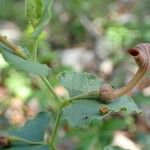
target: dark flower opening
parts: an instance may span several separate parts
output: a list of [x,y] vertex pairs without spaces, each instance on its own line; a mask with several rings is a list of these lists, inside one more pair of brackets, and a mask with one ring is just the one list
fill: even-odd
[[139,51],[136,49],[129,49],[128,52],[129,54],[135,57],[139,55]]

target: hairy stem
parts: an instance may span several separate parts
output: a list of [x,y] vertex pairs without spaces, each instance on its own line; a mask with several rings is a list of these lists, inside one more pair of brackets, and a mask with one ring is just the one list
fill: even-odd
[[61,100],[60,99],[55,92],[52,86],[46,77],[41,77],[41,78],[45,84],[54,96],[55,97],[57,101],[56,102],[60,105],[61,104]]
[[99,97],[99,91],[97,90],[98,91],[93,91],[86,94],[82,94],[77,96],[75,96],[69,99],[68,101],[71,101],[83,99],[98,99]]
[[[50,148],[50,149],[55,150],[56,150],[53,144],[55,139],[59,124],[60,118],[61,113],[60,113],[61,111],[60,110],[62,109],[58,110],[55,122],[55,124],[52,135],[52,139],[50,136],[48,141]],[[41,77],[41,78],[45,84],[48,88],[55,98],[57,103],[58,103],[59,107],[61,105],[61,101],[59,97],[58,97],[49,81],[48,81],[46,77],[42,76],[44,77]],[[37,57],[38,40],[38,38],[35,38],[34,41],[33,50],[33,54],[32,52],[33,56],[33,60],[36,61]]]
[[32,55],[34,56],[32,56],[34,61],[36,61],[37,57],[37,53],[38,43],[38,38],[34,38],[33,51]]
[[61,116],[63,106],[61,106],[58,111],[56,117],[55,124],[54,122],[54,127],[51,138],[49,139],[48,143],[50,143],[50,144],[53,148],[54,149],[55,149],[54,146],[53,146],[55,141],[58,129]]

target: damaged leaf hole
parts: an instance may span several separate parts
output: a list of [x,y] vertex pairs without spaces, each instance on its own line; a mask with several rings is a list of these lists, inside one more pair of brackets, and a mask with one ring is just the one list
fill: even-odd
[[82,119],[85,120],[86,120],[90,117],[86,116]]

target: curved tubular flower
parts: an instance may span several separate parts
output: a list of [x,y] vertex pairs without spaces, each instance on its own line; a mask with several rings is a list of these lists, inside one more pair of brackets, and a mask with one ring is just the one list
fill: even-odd
[[130,81],[128,84],[123,87],[118,89],[114,89],[109,85],[104,85],[100,90],[100,99],[107,101],[111,101],[116,99],[118,97],[124,95],[134,88],[137,83],[141,80],[146,72],[146,71],[150,69],[150,43],[142,43],[137,45],[136,44],[135,48],[128,49],[128,53],[133,57],[139,68],[138,69],[138,70],[134,76]]

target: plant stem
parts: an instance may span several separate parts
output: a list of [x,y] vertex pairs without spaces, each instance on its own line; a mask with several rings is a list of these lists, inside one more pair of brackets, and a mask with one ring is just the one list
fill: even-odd
[[60,120],[63,106],[63,104],[59,109],[57,113],[55,122],[54,127],[51,138],[49,139],[48,143],[50,143],[50,144],[53,148],[54,149],[55,149],[53,145],[55,141],[56,136],[59,125]]
[[38,42],[38,38],[34,38],[34,40],[33,44],[34,42],[33,47],[33,59],[35,62],[37,58],[37,54]]
[[82,94],[77,96],[71,97],[73,98],[68,99],[68,101],[72,101],[71,102],[75,100],[88,99],[99,99],[99,94],[100,96],[99,91],[94,91],[86,94]]
[[53,150],[56,150],[54,146],[51,144],[51,147],[49,147]]
[[[53,144],[56,137],[57,132],[58,128],[61,115],[61,111],[62,107],[59,108],[59,109],[57,113],[54,127],[52,135],[52,137],[49,137],[49,141],[48,142],[50,146],[50,149],[55,150],[56,150]],[[54,96],[55,97],[57,101],[55,102],[57,102],[59,106],[61,106],[62,103],[60,99],[55,92],[52,86],[46,77],[42,76],[41,78],[45,84]],[[33,54],[33,60],[36,61],[37,57],[37,52],[38,42],[38,38],[34,38]]]
[[[57,113],[57,114],[54,127],[52,135],[52,137],[49,137],[48,144],[49,142],[50,149],[55,150],[56,150],[53,144],[56,137],[56,134],[58,129],[61,113],[61,107],[60,107]],[[61,101],[60,99],[55,92],[52,86],[46,77],[42,76],[41,78],[45,84],[51,92],[56,99],[59,106],[61,105]],[[38,40],[38,38],[34,38],[33,54],[33,60],[36,61],[37,57]]]
[[41,78],[45,84],[49,89],[54,96],[57,100],[56,102],[60,105],[61,104],[61,100],[60,99],[56,94],[52,86],[48,80],[47,79],[47,78],[42,76]]

